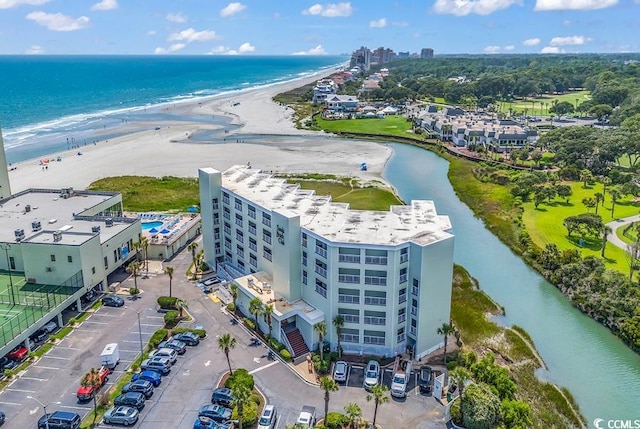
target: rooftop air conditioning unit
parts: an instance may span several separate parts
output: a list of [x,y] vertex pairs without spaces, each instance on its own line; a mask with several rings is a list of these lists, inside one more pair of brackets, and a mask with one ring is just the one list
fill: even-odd
[[92,226],[92,232],[95,233],[99,233],[100,231],[100,226]]
[[105,227],[112,227],[113,225],[113,218],[106,218],[105,221]]
[[25,204],[25,212],[27,212],[27,213],[31,211],[31,205],[27,204],[26,206]]
[[42,229],[40,221],[33,221],[32,224],[32,230],[35,231],[40,231]]
[[54,242],[58,242],[62,240],[62,231],[54,231],[53,234],[53,238]]
[[14,232],[16,240],[16,241],[20,241],[24,239],[25,237],[24,229],[16,229]]

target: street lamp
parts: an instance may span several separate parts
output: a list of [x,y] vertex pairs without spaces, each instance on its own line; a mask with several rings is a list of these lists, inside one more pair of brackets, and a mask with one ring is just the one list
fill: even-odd
[[12,303],[15,307],[15,298],[12,280],[12,274],[10,261],[9,257],[8,252],[11,248],[11,246],[7,243],[0,243],[0,249],[4,250],[5,252],[6,259],[9,276],[10,283],[10,287]]
[[[36,401],[39,405],[43,407],[44,411],[45,419],[45,428],[48,429],[49,429],[49,423],[46,409],[49,404],[43,404],[40,400],[35,397],[31,396],[27,396],[27,399],[30,399]],[[59,404],[59,402],[56,403]]]

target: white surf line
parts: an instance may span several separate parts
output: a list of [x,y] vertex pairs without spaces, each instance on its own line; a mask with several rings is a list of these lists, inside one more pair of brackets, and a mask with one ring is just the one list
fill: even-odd
[[268,364],[262,366],[251,371],[249,371],[249,375],[250,373],[251,375],[260,371],[268,368],[279,363],[280,362],[276,360]]

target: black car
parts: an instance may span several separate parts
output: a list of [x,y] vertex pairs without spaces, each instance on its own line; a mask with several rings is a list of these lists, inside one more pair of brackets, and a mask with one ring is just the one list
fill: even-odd
[[6,356],[0,358],[0,369],[11,369],[15,368],[18,364],[19,363],[14,360],[10,359]]
[[230,408],[232,403],[235,399],[230,388],[217,388],[212,392],[211,403],[221,405],[227,408]]
[[135,408],[140,410],[144,407],[146,399],[144,393],[133,391],[129,391],[131,392],[124,393],[116,397],[114,401],[114,406],[127,406]]
[[149,382],[144,380],[136,380],[136,381],[125,384],[122,389],[122,393],[135,392],[139,392],[144,394],[147,399],[151,397],[153,394],[154,389],[153,385]]
[[431,367],[424,365],[420,367],[418,382],[420,393],[431,394],[432,376],[433,373]]
[[158,343],[158,348],[169,348],[174,350],[180,355],[184,354],[186,351],[186,344],[183,342],[178,340],[172,339],[171,340],[163,342],[162,341],[159,345]]
[[119,307],[124,306],[124,300],[120,297],[116,295],[105,295],[102,299],[102,303],[104,306],[113,307]]
[[4,413],[5,412],[0,411],[0,425],[4,424],[6,417]]
[[31,340],[35,342],[39,342],[44,340],[45,339],[46,339],[49,334],[49,332],[42,328],[33,333],[30,337]]
[[199,336],[196,334],[192,332],[186,331],[188,332],[183,332],[173,335],[173,339],[180,341],[190,346],[196,346],[199,344],[200,340]]
[[47,414],[41,417],[38,422],[38,429],[79,429],[81,422],[80,416],[77,413],[71,412],[56,411],[53,413]]

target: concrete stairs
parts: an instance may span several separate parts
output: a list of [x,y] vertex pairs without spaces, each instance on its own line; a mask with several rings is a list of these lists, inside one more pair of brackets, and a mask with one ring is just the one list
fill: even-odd
[[287,338],[293,350],[294,357],[305,355],[310,351],[307,346],[299,330],[296,328],[286,333]]

